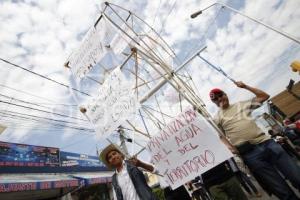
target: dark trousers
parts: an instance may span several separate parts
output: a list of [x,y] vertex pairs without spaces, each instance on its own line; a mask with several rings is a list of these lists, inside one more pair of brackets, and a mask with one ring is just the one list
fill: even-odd
[[209,190],[211,194],[215,200],[246,200],[248,199],[243,191],[240,186],[239,181],[235,178],[237,177],[233,177],[220,184],[211,186],[209,189]]
[[247,192],[250,195],[257,194],[258,192],[258,190],[254,184],[250,179],[244,172],[240,171],[239,170],[236,174],[236,175],[238,179],[241,183],[243,187]]
[[280,199],[285,200],[298,199],[298,198],[286,182],[284,178],[279,174],[277,170],[279,170],[299,191],[300,187],[300,168],[294,160],[285,152],[281,146],[271,139],[257,145],[250,151],[242,155],[245,163],[249,168],[253,174],[259,178],[272,194],[276,195]]

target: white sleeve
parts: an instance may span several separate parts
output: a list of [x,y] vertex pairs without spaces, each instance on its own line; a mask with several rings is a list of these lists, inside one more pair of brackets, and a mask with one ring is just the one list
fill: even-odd
[[117,200],[116,194],[114,188],[112,186],[113,194],[113,200]]

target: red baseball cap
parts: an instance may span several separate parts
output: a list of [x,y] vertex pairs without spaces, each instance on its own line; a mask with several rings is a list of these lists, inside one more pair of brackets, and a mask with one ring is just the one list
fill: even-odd
[[215,94],[224,93],[224,91],[218,88],[215,88],[211,90],[209,94],[210,98],[210,99],[214,99],[215,95]]

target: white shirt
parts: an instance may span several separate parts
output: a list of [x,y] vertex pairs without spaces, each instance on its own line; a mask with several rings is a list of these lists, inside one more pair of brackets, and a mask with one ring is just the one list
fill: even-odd
[[[123,167],[121,171],[119,173],[116,169],[116,175],[118,183],[122,191],[123,199],[126,200],[140,200],[132,181],[128,173],[126,164],[123,160]],[[114,188],[113,190],[113,194],[114,200],[117,200],[116,194]]]

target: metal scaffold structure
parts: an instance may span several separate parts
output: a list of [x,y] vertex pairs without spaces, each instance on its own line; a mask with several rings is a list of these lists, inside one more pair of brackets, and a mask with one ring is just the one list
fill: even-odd
[[[190,104],[202,114],[208,121],[213,126],[218,129],[213,122],[211,117],[205,108],[205,105],[197,93],[197,89],[190,74],[184,69],[195,57],[199,56],[201,52],[205,50],[206,46],[202,47],[183,63],[179,62],[174,51],[160,35],[149,24],[129,10],[106,1],[99,17],[86,35],[81,46],[75,51],[70,56],[66,62],[65,67],[69,68],[76,80],[73,82],[84,91],[90,90],[90,94],[94,94],[98,87],[102,86],[107,74],[117,68],[119,68],[128,80],[133,80],[133,88],[135,96],[141,106],[136,115],[139,120],[134,123],[127,119],[121,128],[126,131],[130,131],[149,138],[160,130],[182,110],[183,104],[187,105]],[[166,105],[166,91],[170,91],[174,95],[170,98],[177,110],[170,110]],[[86,101],[86,96],[82,95],[77,97],[79,105]],[[86,108],[81,108],[82,113],[86,112]],[[124,144],[124,136],[121,136],[122,144]],[[123,133],[123,131],[117,131],[117,133]]]

